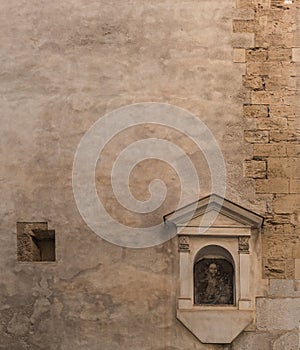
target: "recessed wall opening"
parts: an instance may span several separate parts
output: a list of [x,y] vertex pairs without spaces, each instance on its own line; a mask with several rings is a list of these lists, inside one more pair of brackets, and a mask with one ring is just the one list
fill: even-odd
[[194,264],[194,304],[199,305],[235,305],[235,279],[234,262],[230,253],[225,249],[219,246],[211,245],[203,248],[197,253]]
[[18,261],[30,262],[47,261],[56,261],[55,244],[55,230],[48,230],[48,225],[44,222],[37,223],[27,222],[18,222],[17,225],[17,253]]

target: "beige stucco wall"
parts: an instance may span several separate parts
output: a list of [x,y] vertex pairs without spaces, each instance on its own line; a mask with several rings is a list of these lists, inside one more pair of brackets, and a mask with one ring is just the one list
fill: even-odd
[[[223,345],[203,345],[175,319],[175,302],[178,273],[177,243],[174,239],[160,246],[142,249],[127,249],[106,242],[89,229],[78,212],[72,190],[72,166],[76,149],[82,137],[95,121],[117,108],[139,102],[166,102],[187,110],[207,124],[220,146],[227,168],[226,193],[227,198],[262,215],[270,214],[269,227],[293,227],[294,232],[287,232],[290,244],[281,252],[281,239],[272,231],[266,242],[265,257],[267,266],[266,276],[293,279],[299,253],[296,227],[297,187],[287,200],[292,207],[286,214],[279,210],[273,219],[273,205],[280,206],[282,193],[274,204],[274,191],[256,188],[256,179],[266,179],[265,157],[260,164],[250,163],[264,151],[255,145],[258,140],[264,142],[269,127],[258,127],[256,116],[270,106],[273,100],[263,101],[254,118],[250,109],[243,108],[243,104],[260,104],[262,98],[252,80],[245,81],[246,59],[253,60],[250,50],[254,45],[254,30],[233,27],[233,18],[251,21],[261,30],[269,30],[273,19],[271,5],[241,1],[236,4],[230,0],[218,1],[87,1],[83,0],[53,1],[2,1],[0,5],[1,64],[0,68],[1,114],[1,183],[0,260],[1,268],[0,291],[1,302],[0,349],[94,350],[127,349],[159,350],[226,349]],[[149,179],[158,174],[169,186],[169,198],[161,208],[147,218],[125,215],[112,199],[112,193],[109,188],[110,164],[116,153],[138,137],[161,136],[182,147],[194,162],[202,180],[200,198],[211,191],[210,178],[206,163],[190,140],[169,130],[146,126],[112,140],[103,154],[104,166],[97,168],[97,184],[100,196],[114,217],[125,223],[133,225],[158,223],[165,214],[175,209],[179,188],[172,170],[159,162],[152,161],[133,173],[132,192],[141,199],[146,198]],[[55,230],[57,261],[53,263],[18,263],[16,257],[16,225],[17,221],[48,222],[49,228]],[[240,349],[247,344],[254,349],[262,337],[266,350],[282,330],[268,326],[268,319],[258,331],[239,339]],[[248,74],[266,75],[270,72],[257,72],[258,65],[249,64]],[[267,49],[265,38],[256,34],[258,46]],[[280,20],[289,24],[294,12],[293,7],[287,16]],[[297,156],[296,147],[289,148],[294,160]],[[284,331],[295,332],[295,323]],[[264,307],[273,310],[267,301],[262,301]],[[295,128],[291,117],[288,126]],[[273,88],[277,82],[267,81]],[[278,112],[276,101],[273,111]],[[279,294],[281,298],[293,297]],[[259,135],[252,134],[258,128]]]

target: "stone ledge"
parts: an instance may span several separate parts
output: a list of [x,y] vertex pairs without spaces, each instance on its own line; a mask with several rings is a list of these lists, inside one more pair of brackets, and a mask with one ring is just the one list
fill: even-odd
[[229,344],[250,324],[251,324],[254,318],[253,311],[235,310],[225,310],[227,311],[213,310],[210,311],[206,310],[201,311],[183,310],[177,310],[177,317],[202,343],[219,344]]

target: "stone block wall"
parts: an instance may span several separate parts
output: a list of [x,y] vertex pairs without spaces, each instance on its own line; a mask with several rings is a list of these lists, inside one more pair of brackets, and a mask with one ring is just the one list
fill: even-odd
[[273,0],[259,1],[237,1],[237,8],[244,14],[247,9],[248,17],[233,20],[233,32],[254,34],[254,45],[243,48],[239,47],[235,48],[236,62],[245,63],[246,69],[243,79],[243,84],[250,96],[250,102],[245,103],[243,109],[244,117],[248,120],[253,120],[251,129],[244,130],[244,141],[252,145],[252,152],[244,163],[244,176],[253,179],[253,184],[256,194],[269,195],[264,227],[263,242],[264,274],[265,278],[299,278],[299,228],[300,184],[299,132],[300,128],[299,119],[299,34],[298,11],[299,3],[295,1],[277,1]]
[[[0,261],[1,267],[0,290],[0,350],[7,350],[255,350],[296,350],[299,326],[299,283],[294,279],[300,279],[299,212],[299,162],[300,154],[297,100],[300,57],[299,30],[297,23],[298,0],[200,0],[163,0],[100,1],[70,0],[36,1],[2,0],[0,4],[1,48],[0,83],[2,115],[1,136],[1,179]],[[75,152],[81,138],[93,123],[108,112],[125,105],[145,101],[167,102],[188,110],[204,121],[217,139],[226,161],[227,173],[227,198],[264,216],[263,251],[264,277],[270,280],[270,288],[266,295],[257,299],[257,323],[230,345],[201,344],[176,318],[176,296],[178,273],[178,254],[175,239],[158,246],[139,250],[127,249],[108,243],[92,232],[82,219],[75,204],[72,188],[72,166]],[[29,243],[18,235],[16,222],[46,222],[55,230],[56,262],[27,262],[33,259],[29,246],[22,262],[17,261],[17,237],[23,248]],[[148,125],[118,140],[103,156],[106,166],[123,146],[140,136],[149,137],[156,133],[185,149],[202,175],[204,161],[190,141],[178,134],[154,129]],[[152,162],[148,169],[140,169],[135,177],[134,192],[142,200],[150,180],[159,173],[170,182],[171,198],[163,210],[147,218],[149,225],[172,210],[178,188],[174,174]],[[98,174],[99,191],[112,209],[116,211],[108,185],[109,175]],[[121,218],[126,223],[132,224],[128,213]],[[210,191],[203,180],[204,194]]]
[[255,332],[245,332],[238,337],[232,344],[231,350],[236,350],[247,349],[252,350],[256,349],[263,350],[298,350],[300,345],[299,338],[299,325],[300,303],[300,285],[299,281],[271,279],[268,293],[268,297],[261,298],[257,298],[257,319]]

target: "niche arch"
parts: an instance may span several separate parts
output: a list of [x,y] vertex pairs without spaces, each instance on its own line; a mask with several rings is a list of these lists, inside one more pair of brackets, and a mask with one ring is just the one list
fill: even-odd
[[193,266],[193,288],[194,296],[193,294],[194,305],[235,305],[235,271],[236,271],[233,257],[227,249],[217,245],[209,245],[200,249],[195,256]]
[[[263,217],[214,193],[163,217],[167,228],[171,232],[177,231],[178,245],[179,280],[177,294],[177,319],[203,343],[216,344],[229,344],[244,330],[252,330],[256,320],[256,298],[263,295],[266,291],[268,286],[267,281],[262,279],[261,232]],[[224,265],[223,277],[232,268],[232,299],[220,302],[212,297],[205,303],[201,298],[195,301],[195,268],[203,262],[204,269],[208,269],[213,262],[217,263],[211,270],[218,270],[218,265]],[[206,276],[202,275],[199,280],[204,280]]]

